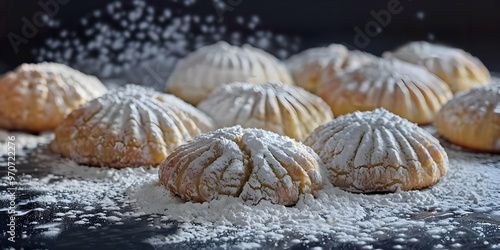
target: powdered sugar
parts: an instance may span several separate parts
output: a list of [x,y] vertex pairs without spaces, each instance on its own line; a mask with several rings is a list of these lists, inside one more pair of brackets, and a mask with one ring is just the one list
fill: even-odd
[[[349,193],[333,187],[327,187],[318,193],[317,199],[310,195],[303,196],[295,206],[289,207],[262,202],[254,206],[243,203],[240,198],[224,197],[205,203],[183,202],[180,198],[173,196],[159,182],[156,169],[115,169],[86,167],[50,154],[44,146],[39,146],[37,150],[28,152],[30,161],[42,169],[48,169],[50,173],[41,173],[39,177],[21,176],[18,185],[22,190],[38,190],[35,195],[23,199],[37,207],[58,210],[53,216],[48,215],[49,220],[39,219],[38,228],[33,233],[45,231],[44,235],[54,237],[65,230],[64,225],[78,220],[91,232],[106,223],[144,223],[156,231],[144,241],[157,247],[181,246],[230,247],[254,248],[267,247],[317,246],[325,243],[370,248],[382,242],[403,248],[421,245],[432,247],[451,247],[470,235],[477,239],[475,246],[498,246],[494,238],[485,243],[487,236],[500,230],[494,223],[500,220],[500,170],[498,166],[500,156],[465,152],[445,143],[450,160],[450,172],[435,186],[424,190],[385,194],[365,195]],[[479,222],[473,222],[479,211],[486,220]],[[7,194],[3,190],[0,195],[2,201],[6,198]],[[47,142],[46,138],[40,137],[38,142]],[[461,224],[466,219],[472,226]],[[20,174],[28,169],[19,167]],[[435,134],[433,127],[427,129]],[[18,140],[25,140],[19,135]]]

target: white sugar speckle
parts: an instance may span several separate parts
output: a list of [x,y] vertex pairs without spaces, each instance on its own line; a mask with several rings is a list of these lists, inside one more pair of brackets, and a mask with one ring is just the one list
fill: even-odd
[[[278,43],[273,38],[274,34],[268,30],[265,37],[257,35],[257,37],[247,34],[236,39],[231,35],[240,32],[240,28],[251,29],[260,34],[265,34],[256,28],[261,21],[258,15],[237,16],[237,27],[229,29],[224,22],[218,22],[219,18],[214,14],[198,14],[190,8],[197,0],[183,0],[184,8],[174,7],[156,9],[144,0],[124,2],[117,1],[106,4],[102,9],[93,10],[80,18],[79,23],[84,28],[83,34],[78,34],[76,30],[62,32],[57,36],[48,38],[43,42],[43,46],[36,48],[33,52],[38,61],[56,61],[78,68],[87,73],[107,78],[112,77],[120,78],[124,82],[140,82],[158,89],[164,89],[164,85],[174,67],[175,61],[202,46],[212,44],[220,40],[227,40],[236,45],[248,43],[269,51],[286,51],[286,53],[281,52],[277,55],[282,58],[298,50],[300,43],[300,38],[286,36],[290,43]],[[156,64],[164,65],[161,70],[156,69]]]
[[416,12],[416,17],[421,20],[423,20],[425,17],[425,12],[421,11],[417,11],[419,12]]

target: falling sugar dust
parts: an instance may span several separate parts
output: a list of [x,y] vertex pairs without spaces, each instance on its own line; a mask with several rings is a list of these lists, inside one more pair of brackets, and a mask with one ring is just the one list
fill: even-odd
[[[124,82],[129,81],[151,86],[157,89],[164,89],[166,81],[178,59],[197,48],[223,40],[235,45],[241,45],[247,43],[271,52],[280,58],[285,58],[299,50],[300,42],[299,37],[290,37],[259,28],[260,18],[256,15],[243,16],[225,15],[231,12],[224,4],[219,1],[198,2],[194,0],[186,1],[169,0],[169,7],[161,8],[155,8],[143,0],[136,0],[128,2],[115,1],[109,4],[103,9],[97,9],[89,13],[82,18],[76,28],[69,30],[59,25],[55,26],[60,30],[54,37],[48,38],[43,46],[32,51],[38,61],[53,61],[63,63],[81,69],[87,73],[106,78],[121,78]],[[214,10],[206,14],[199,14],[195,11],[201,8]],[[222,13],[219,8],[227,8]],[[223,15],[228,18],[219,18]]]

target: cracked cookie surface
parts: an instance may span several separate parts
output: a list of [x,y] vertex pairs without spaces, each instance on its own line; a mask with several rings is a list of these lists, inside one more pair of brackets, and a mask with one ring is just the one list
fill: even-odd
[[160,165],[159,176],[161,183],[173,193],[187,201],[200,202],[210,201],[220,195],[226,195],[240,197],[244,200],[254,204],[262,200],[266,200],[275,204],[292,205],[297,202],[301,194],[311,194],[322,188],[321,161],[312,149],[292,139],[264,130],[252,128],[244,129],[239,126],[233,126],[204,134],[181,146],[177,149]]
[[448,156],[437,139],[415,124],[411,123],[406,120],[383,109],[377,109],[373,111],[358,112],[338,117],[332,121],[319,127],[306,139],[305,144],[313,148],[323,161],[327,170],[329,178],[333,185],[349,191],[366,193],[375,192],[394,192],[399,189],[404,190],[419,189],[436,184],[446,172],[448,167]]
[[52,150],[74,160],[78,163],[118,168],[129,167],[136,167],[150,165],[155,166],[161,163],[175,148],[202,133],[213,129],[213,120],[200,111],[172,95],[160,93],[137,86],[129,85],[113,93],[110,93],[86,103],[71,113],[67,117],[55,131],[55,138],[51,145]]
[[474,150],[500,153],[500,85],[495,83],[487,86],[474,87],[470,91],[457,94],[454,98],[444,105],[437,116],[435,124],[439,134],[454,143]]
[[34,132],[53,129],[60,124],[66,115],[83,103],[102,95],[107,91],[106,87],[95,77],[87,75],[79,71],[62,64],[45,62],[36,64],[23,64],[19,66],[14,70],[3,75],[0,81],[0,127],[6,129],[24,130]]

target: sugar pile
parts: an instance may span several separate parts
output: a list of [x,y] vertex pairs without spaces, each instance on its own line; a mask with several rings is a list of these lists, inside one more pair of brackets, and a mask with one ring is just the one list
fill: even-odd
[[[160,8],[155,8],[145,0],[124,1],[111,2],[102,9],[96,9],[82,17],[78,25],[72,29],[61,27],[61,31],[56,35],[45,40],[44,45],[32,51],[38,61],[53,61],[63,63],[80,69],[87,73],[96,75],[100,77],[118,77],[125,80],[163,89],[167,79],[173,69],[177,60],[197,48],[223,40],[235,45],[250,44],[268,51],[273,51],[279,58],[285,58],[299,49],[300,38],[275,33],[259,27],[260,19],[257,15],[239,16],[228,15],[239,6],[229,6],[219,1],[210,1],[198,2],[194,0],[187,0],[181,1],[169,0],[168,7]],[[207,14],[200,14],[200,9],[213,10]]]
[[[179,222],[178,229],[174,234],[160,234],[149,238],[145,241],[158,247],[192,242],[210,246],[227,246],[245,248],[260,248],[276,241],[275,246],[290,246],[328,241],[352,243],[359,247],[370,249],[373,243],[397,235],[393,243],[395,248],[406,248],[422,239],[413,238],[412,232],[418,231],[432,239],[434,247],[460,247],[460,235],[471,233],[481,239],[487,232],[480,226],[465,229],[459,221],[479,212],[486,218],[478,225],[495,226],[495,221],[500,221],[500,155],[477,154],[461,151],[444,143],[450,158],[450,170],[436,186],[424,190],[386,194],[365,195],[349,193],[333,187],[327,187],[315,197],[308,195],[302,197],[296,206],[288,207],[262,202],[255,206],[246,204],[238,198],[226,197],[202,204],[185,202],[173,196],[159,183],[156,169],[111,169],[80,166],[73,162],[48,153],[44,145],[28,153],[32,162],[38,162],[41,168],[49,168],[50,172],[38,178],[27,175],[21,176],[17,185],[25,190],[37,190],[38,194],[31,198],[40,210],[50,207],[58,211],[48,223],[35,225],[45,237],[57,237],[64,229],[60,222],[69,221],[92,230],[102,225],[88,218],[96,218],[110,223],[121,224],[146,218],[150,227],[160,230],[172,227],[173,220]],[[45,136],[39,137],[17,134],[18,142],[25,141],[31,146],[49,141]],[[500,247],[498,243],[478,242],[484,246]],[[7,194],[2,190],[0,200],[7,200]]]

